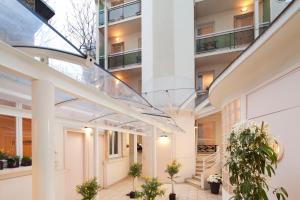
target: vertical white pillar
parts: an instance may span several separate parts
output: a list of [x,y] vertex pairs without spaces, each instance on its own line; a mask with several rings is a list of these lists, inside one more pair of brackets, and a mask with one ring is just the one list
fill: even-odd
[[32,136],[33,163],[32,170],[32,200],[55,200],[55,181],[54,150],[54,105],[55,93],[53,84],[48,81],[40,80],[34,80],[32,83],[32,125],[33,129]]
[[[23,157],[23,121],[22,117],[18,116],[16,118],[16,135],[17,133],[16,142],[16,149],[17,147],[16,151],[18,156]],[[22,109],[22,104],[17,103],[19,104],[17,104],[17,109]]]
[[134,158],[134,163],[137,163],[138,162],[137,157],[137,136],[135,133],[133,136],[133,144],[134,142],[133,146],[134,150],[133,148]]
[[259,0],[254,0],[254,35],[256,39],[259,35]]
[[153,177],[157,177],[157,146],[156,148],[157,144],[156,146],[157,138],[157,129],[158,128],[154,127],[153,131],[152,142],[152,146],[151,144],[152,148],[152,175]]
[[[93,144],[94,142],[93,146],[94,166],[93,164],[94,177],[96,177],[98,183],[100,183],[99,176],[99,166],[100,168],[99,161],[99,140],[98,129],[94,129],[93,138]],[[97,200],[99,199],[99,195],[98,194],[96,198]]]

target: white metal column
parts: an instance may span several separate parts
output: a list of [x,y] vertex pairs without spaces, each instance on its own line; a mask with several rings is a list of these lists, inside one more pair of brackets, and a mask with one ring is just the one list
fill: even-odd
[[157,144],[156,146],[157,138],[157,128],[154,127],[153,131],[152,140],[152,146],[151,144],[152,148],[152,175],[153,177],[157,177]]
[[259,0],[254,0],[254,35],[256,39],[259,35]]
[[54,148],[54,116],[55,92],[53,84],[48,81],[40,80],[34,80],[32,83],[32,146],[33,153],[32,178],[32,200],[55,200],[55,176],[54,155],[55,157]]
[[[23,118],[21,116],[17,116],[16,119],[16,135],[17,133],[16,142],[16,151],[18,156],[23,157]],[[17,109],[22,109],[22,104],[17,103],[19,104],[17,104]]]
[[[98,183],[100,183],[99,176],[99,166],[100,168],[99,159],[99,137],[98,133],[99,131],[98,129],[94,129],[93,132],[93,145],[94,165],[93,169],[94,173],[93,173],[96,178]],[[99,199],[99,195],[98,194],[96,199]]]
[[134,142],[133,146],[134,150],[133,151],[134,155],[134,159],[133,159],[135,164],[136,163],[138,162],[137,155],[137,136],[135,133],[133,136],[133,144]]

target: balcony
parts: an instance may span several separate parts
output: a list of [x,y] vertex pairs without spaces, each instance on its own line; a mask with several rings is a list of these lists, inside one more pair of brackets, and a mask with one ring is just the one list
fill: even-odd
[[[224,49],[233,49],[243,47],[245,47],[254,41],[254,26],[246,26],[248,27],[244,27],[227,31],[220,32],[206,35],[196,36],[196,54],[210,52],[219,50]],[[264,23],[260,25],[260,34],[261,34],[268,28],[269,24],[270,23]]]
[[196,37],[196,53],[202,53],[207,52],[214,51],[226,48],[231,49],[240,47],[251,43],[254,39],[254,27],[252,26],[248,26],[250,27],[245,27],[237,29],[233,29],[233,30],[216,33],[199,36]]
[[134,50],[118,53],[112,54],[108,56],[108,69],[112,70],[115,69],[119,68],[123,68],[126,66],[138,64],[141,64],[141,49],[136,49],[138,50]]
[[141,1],[139,0],[135,1],[133,1],[119,5],[113,7],[108,10],[108,22],[110,23],[122,20],[128,18],[141,15]]

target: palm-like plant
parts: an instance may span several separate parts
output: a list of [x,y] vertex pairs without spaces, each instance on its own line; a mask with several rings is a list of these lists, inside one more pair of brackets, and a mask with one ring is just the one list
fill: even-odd
[[174,175],[178,174],[179,170],[180,170],[181,164],[179,163],[175,160],[174,160],[169,164],[167,165],[167,169],[164,171],[167,172],[169,175],[168,179],[169,178],[171,180],[172,188],[172,194],[175,194],[174,190],[174,186],[175,180],[173,179],[178,178]]
[[133,194],[131,194],[131,196],[135,194],[136,190],[135,183],[136,178],[141,176],[142,170],[142,164],[138,163],[134,163],[130,166],[128,175],[133,178]]

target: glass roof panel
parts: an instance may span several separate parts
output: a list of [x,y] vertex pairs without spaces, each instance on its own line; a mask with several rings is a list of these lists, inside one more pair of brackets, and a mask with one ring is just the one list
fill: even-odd
[[32,11],[24,6],[23,4],[16,0],[1,0],[0,3],[0,40],[4,41],[12,46],[29,46],[47,48],[55,49],[73,54],[80,56],[84,56],[77,48],[68,41],[60,34],[39,17]]

